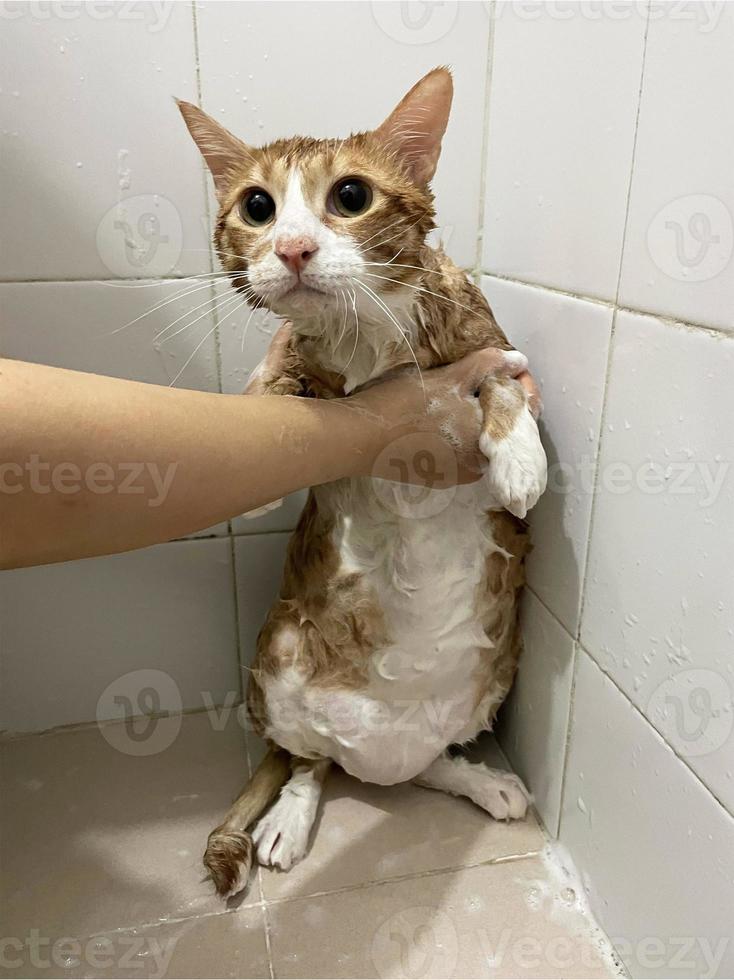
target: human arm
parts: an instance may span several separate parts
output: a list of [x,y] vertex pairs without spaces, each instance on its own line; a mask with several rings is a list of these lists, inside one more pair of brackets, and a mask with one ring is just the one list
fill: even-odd
[[[406,375],[347,398],[326,401],[293,397],[242,397],[172,389],[0,358],[0,568],[19,567],[124,551],[180,537],[266,503],[295,490],[349,476],[370,475],[398,478],[399,473],[383,471],[385,449],[405,434],[428,433],[442,438],[449,419],[453,436],[445,451],[457,460],[453,478],[462,482],[476,478],[480,414],[471,393],[486,377],[518,372],[506,364],[502,351],[474,353],[460,363],[424,373],[425,390],[417,376]],[[408,465],[408,478],[421,479]]]

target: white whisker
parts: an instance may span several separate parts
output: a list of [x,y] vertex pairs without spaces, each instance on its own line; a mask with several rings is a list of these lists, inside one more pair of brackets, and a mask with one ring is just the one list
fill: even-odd
[[249,325],[256,311],[264,307],[265,298],[261,299],[252,309],[244,327],[241,342],[241,351],[243,354],[244,350],[245,342],[248,331]]
[[474,315],[478,315],[476,310],[464,304],[458,302],[440,294],[422,287],[410,283],[371,273],[365,273],[365,275],[393,283],[399,286],[403,286],[435,297],[458,307],[462,309],[466,310]]
[[184,299],[184,298],[211,287],[211,282],[198,283],[194,286],[188,285],[178,290],[172,295],[160,301],[152,307],[122,326],[115,329],[104,336],[112,336],[126,329],[147,316],[159,311],[175,301]]
[[352,306],[355,317],[356,332],[354,346],[349,359],[342,370],[342,374],[346,375],[346,372],[356,353],[359,339],[359,322],[356,304],[356,290],[351,290],[351,294]]
[[354,279],[355,284],[361,287],[365,293],[373,299],[380,308],[385,312],[396,327],[410,351],[419,373],[421,384],[425,399],[425,386],[421,369],[416,355],[406,333],[404,332],[392,311],[384,301],[368,286],[358,279]]
[[170,382],[169,387],[174,387],[177,382],[193,359],[196,354],[206,341],[216,329],[217,325],[216,323],[205,335],[192,352],[172,382]]
[[165,327],[163,328],[154,336],[153,341],[155,343],[174,326],[186,317],[191,315],[204,307],[213,303],[216,304],[218,297],[214,295],[192,309],[186,311]]
[[[236,293],[222,298],[216,296],[208,302],[213,302],[211,308],[207,310],[193,321],[186,323],[176,331],[165,339],[162,343],[168,343],[181,333],[189,329],[196,323],[203,319],[207,316],[216,312],[225,306],[230,304],[233,299],[237,299],[239,302],[243,302]],[[190,312],[196,312],[196,309]]]

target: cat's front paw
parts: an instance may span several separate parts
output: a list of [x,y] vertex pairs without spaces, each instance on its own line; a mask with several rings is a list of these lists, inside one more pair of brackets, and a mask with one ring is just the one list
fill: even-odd
[[547,480],[547,460],[540,438],[537,423],[527,404],[519,412],[511,430],[501,438],[495,438],[485,429],[480,438],[480,449],[490,462],[485,479],[496,503],[520,518],[524,518],[529,510],[534,506],[545,489]]
[[285,790],[268,812],[259,820],[254,829],[252,835],[257,851],[258,860],[261,865],[276,867],[285,871],[304,857],[308,849],[309,838],[316,810],[316,799]]

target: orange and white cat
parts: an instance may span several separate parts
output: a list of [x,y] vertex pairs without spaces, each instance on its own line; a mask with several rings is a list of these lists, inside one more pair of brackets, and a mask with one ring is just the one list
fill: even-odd
[[[431,489],[431,505],[409,513],[399,486],[366,478],[344,480],[313,489],[290,544],[280,593],[259,636],[248,692],[248,709],[255,729],[270,745],[252,780],[209,838],[204,860],[221,895],[239,890],[246,882],[254,849],[260,862],[286,869],[305,854],[324,780],[333,761],[361,780],[387,785],[408,780],[470,798],[497,819],[524,817],[529,796],[517,776],[472,764],[445,751],[488,728],[511,685],[521,647],[516,611],[529,535],[522,519],[545,488],[546,461],[529,397],[517,379],[498,376],[482,386],[477,400],[483,414],[482,451],[489,461],[483,480],[451,490]],[[219,204],[215,241],[223,267],[253,307],[265,307],[291,322],[290,332],[277,358],[268,358],[256,372],[249,391],[328,398],[344,395],[392,370],[416,362],[423,368],[448,363],[484,346],[502,347],[518,373],[526,362],[505,339],[480,291],[442,252],[425,244],[435,218],[430,188],[451,106],[452,83],[449,71],[440,67],[422,78],[378,129],[341,140],[283,139],[261,148],[245,145],[192,104],[178,104],[213,176]]]

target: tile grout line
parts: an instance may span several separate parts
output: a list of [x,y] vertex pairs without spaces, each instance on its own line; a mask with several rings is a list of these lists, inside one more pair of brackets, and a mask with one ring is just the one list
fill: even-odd
[[208,713],[212,711],[236,711],[245,702],[239,698],[233,702],[224,702],[197,707],[185,708],[179,711],[162,711],[143,714],[128,715],[121,719],[108,719],[77,722],[52,727],[47,729],[35,730],[27,732],[13,732],[6,730],[0,731],[0,745],[13,743],[29,739],[52,737],[114,726],[125,725],[128,721],[143,718],[155,720],[159,719],[178,718]]
[[483,256],[485,209],[488,166],[488,157],[491,93],[494,56],[495,24],[494,12],[492,8],[488,12],[489,23],[486,54],[487,60],[484,83],[483,128],[482,135],[480,167],[480,178],[478,204],[477,238],[474,267],[472,273],[476,286],[480,286],[482,260]]
[[541,850],[532,850],[526,852],[501,856],[470,864],[464,864],[423,871],[407,873],[386,878],[373,880],[305,894],[287,896],[279,898],[264,899],[264,905],[269,906],[278,906],[309,899],[328,897],[364,890],[368,888],[377,887],[438,876],[446,874],[454,874],[462,871],[511,863],[517,863],[541,855]]
[[619,305],[612,300],[605,299],[563,288],[503,274],[485,269],[480,269],[477,274],[482,277],[518,285],[591,304],[602,306],[617,312],[627,313],[635,316],[648,317],[659,321],[668,326],[693,330],[699,330],[724,339],[732,339],[734,335],[730,330],[641,308]]
[[734,815],[724,803],[693,768],[684,756],[680,755],[638,706],[620,686],[616,680],[585,645],[579,640],[576,645],[592,662],[595,666],[611,683],[617,691],[639,716],[643,722],[662,742],[671,752],[687,769],[708,795],[712,797],[730,819],[734,820]]
[[[262,867],[258,861],[256,869],[256,874],[257,884],[260,900],[261,915],[270,980],[275,980],[275,976],[272,955],[271,932],[271,927],[264,896],[262,873]],[[248,777],[251,782],[253,773],[252,758],[250,752],[250,740],[245,729],[244,735],[245,749],[247,763]]]
[[601,410],[600,415],[600,424],[592,491],[591,506],[586,538],[587,544],[584,566],[580,586],[580,597],[579,620],[575,638],[580,641],[585,603],[586,586],[590,562],[591,540],[594,529],[598,491],[600,466],[604,440],[605,422],[608,414],[609,386],[613,362],[617,315],[619,311],[618,302],[622,276],[624,256],[631,201],[631,196],[635,163],[646,58],[650,8],[648,4],[641,62],[640,78],[631,161],[619,264],[608,350]]
[[479,273],[483,276],[503,281],[517,284],[590,303],[610,307],[614,306],[615,301],[565,288],[518,277],[483,268],[479,268]]
[[[732,330],[648,309],[622,305],[617,305],[614,301],[544,283],[540,283],[482,268],[478,269],[461,267],[467,276],[480,279],[484,277],[499,281],[506,282],[600,306],[637,316],[655,319],[670,327],[701,331],[722,339],[734,339]],[[172,272],[161,276],[152,276],[99,279],[101,278],[71,278],[8,280],[0,280],[0,290],[7,286],[60,285],[112,285],[119,287],[136,283],[148,283],[153,284],[177,283],[203,276],[199,274],[176,274]]]
[[632,195],[639,130],[639,124],[643,93],[650,17],[650,6],[648,2],[641,56],[639,82],[624,220],[622,231],[619,263],[610,330],[598,437],[589,517],[585,539],[586,543],[583,570],[580,581],[578,620],[572,651],[572,666],[567,725],[561,776],[561,788],[559,806],[558,839],[561,839],[566,801],[569,763],[579,660],[578,652],[581,647],[581,633],[586,604],[586,593],[592,550],[591,546],[595,525],[605,423],[608,408],[610,379],[612,369],[619,298]]
[[[242,656],[240,630],[240,608],[238,592],[238,582],[236,564],[236,551],[233,537],[231,520],[227,520],[227,537],[229,545],[230,568],[232,575],[232,591],[235,621],[234,649],[240,698],[244,698],[244,691],[242,675]],[[212,277],[209,289],[212,304],[211,312],[214,323],[215,359],[219,394],[223,392],[223,370],[221,324],[217,300],[217,284]],[[198,106],[203,109],[203,95],[200,56],[199,29],[197,11],[197,0],[192,0],[191,4],[194,40],[197,99]],[[204,200],[204,212],[208,229],[212,228],[212,219],[206,166],[202,163],[202,180]],[[215,265],[211,239],[210,238],[208,251],[210,275],[214,275]]]
[[[276,975],[273,962],[272,949],[271,925],[268,910],[268,904],[263,898],[261,906],[262,920],[270,980],[275,980]],[[261,895],[262,893],[262,879],[260,866],[258,864],[258,877],[260,881]]]
[[538,593],[533,586],[526,582],[525,587],[541,605],[563,630],[572,642],[576,642],[573,632],[568,627],[560,618],[558,615]]
[[[259,909],[264,913],[263,925],[268,907],[288,905],[295,902],[346,894],[384,885],[398,884],[409,881],[458,873],[462,871],[507,864],[518,864],[531,858],[537,857],[542,853],[542,849],[500,856],[476,863],[449,866],[442,868],[415,872],[313,892],[268,899],[264,897],[252,902],[244,902],[236,907],[208,910],[187,915],[174,915],[145,922],[98,930],[93,933],[76,938],[91,939],[103,936],[116,935],[193,921],[198,921],[252,911]],[[271,965],[271,980],[275,980],[275,974]],[[267,938],[265,943],[270,947]]]

